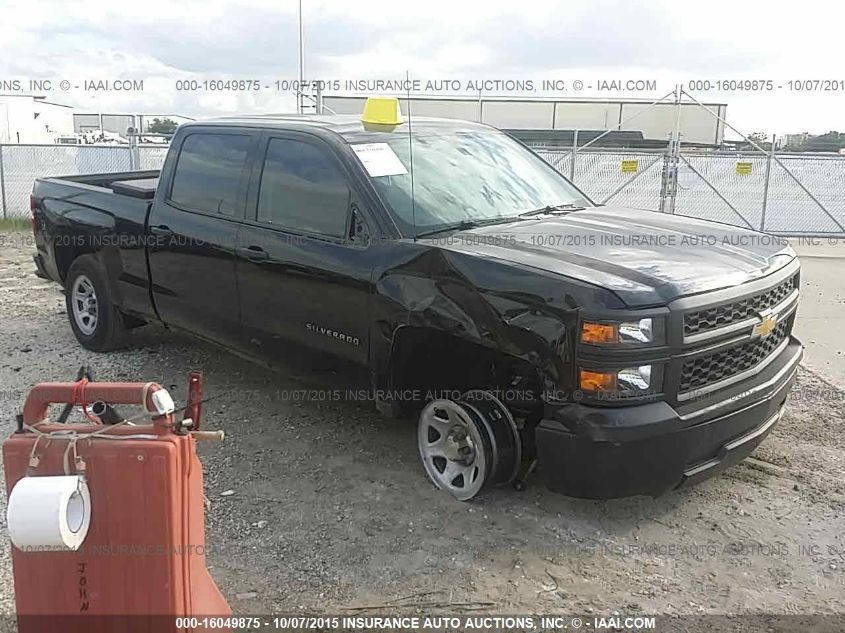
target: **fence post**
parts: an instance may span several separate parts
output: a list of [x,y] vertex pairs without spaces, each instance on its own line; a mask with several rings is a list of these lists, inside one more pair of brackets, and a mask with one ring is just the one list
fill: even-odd
[[5,190],[5,183],[3,163],[3,150],[4,146],[0,143],[0,206],[2,209],[3,219],[7,219],[7,212]]
[[676,208],[676,202],[678,190],[678,174],[680,163],[680,132],[677,132],[677,136],[672,143],[669,177],[669,213],[674,215]]
[[571,153],[570,168],[570,182],[574,183],[575,167],[575,163],[577,154],[578,146],[578,130],[576,129],[573,136],[573,148]]
[[681,112],[683,91],[681,84],[676,84],[676,119],[674,133],[674,138],[670,175],[670,214],[675,214],[676,201],[678,189],[678,171],[680,164],[681,140]]
[[[668,143],[667,145],[666,151],[663,154],[663,163],[661,172],[659,210],[662,213],[666,213],[666,207],[668,192],[668,177],[670,154],[670,149]],[[670,133],[668,142],[671,143],[671,133]]]
[[140,170],[140,161],[139,138],[134,132],[128,135],[129,145],[128,143],[129,157],[130,171]]
[[675,200],[677,193],[677,178],[679,166],[680,143],[675,139],[675,133],[670,132],[667,149],[664,155],[664,161],[661,181],[660,204],[660,211],[664,213],[675,214]]
[[764,180],[764,184],[762,206],[761,214],[760,231],[763,232],[765,228],[765,221],[766,217],[768,193],[770,182],[770,177],[772,160],[775,150],[776,135],[773,133],[772,138],[770,152],[767,153],[767,159]]

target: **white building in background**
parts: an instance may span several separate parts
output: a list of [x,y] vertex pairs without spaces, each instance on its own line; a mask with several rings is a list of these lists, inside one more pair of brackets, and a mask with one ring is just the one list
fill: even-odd
[[776,142],[777,148],[795,147],[799,147],[805,144],[810,139],[810,135],[807,131],[802,133],[787,134],[780,136]]
[[74,134],[72,107],[47,101],[45,97],[33,95],[0,94],[0,144],[53,144],[57,137]]
[[131,129],[137,132],[146,132],[155,119],[169,119],[179,124],[192,120],[179,115],[119,113],[103,113],[75,112],[73,116],[73,131],[79,134],[88,134],[98,132],[103,132],[117,135],[125,139],[131,135],[127,132]]
[[[678,125],[683,142],[703,145],[718,146],[723,142],[725,126],[718,118],[695,103],[683,102],[680,107],[671,101],[653,105],[646,99],[609,100],[484,97],[411,97],[412,112],[417,115],[459,119],[481,122],[503,129],[520,132],[519,137],[536,141],[544,137],[553,138],[556,131],[571,131],[576,130],[597,132],[610,129],[641,133],[643,138],[665,143]],[[322,105],[330,112],[341,114],[357,114],[363,111],[366,97],[322,95]],[[723,103],[704,103],[706,107],[721,118],[725,118],[727,105]],[[407,109],[406,99],[399,95],[401,107]]]

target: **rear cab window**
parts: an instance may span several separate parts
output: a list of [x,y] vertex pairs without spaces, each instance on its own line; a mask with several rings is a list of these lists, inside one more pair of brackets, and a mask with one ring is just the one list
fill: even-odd
[[239,216],[242,212],[241,190],[253,136],[249,134],[201,132],[191,132],[182,142],[172,182],[169,198],[171,204],[185,210],[214,215]]

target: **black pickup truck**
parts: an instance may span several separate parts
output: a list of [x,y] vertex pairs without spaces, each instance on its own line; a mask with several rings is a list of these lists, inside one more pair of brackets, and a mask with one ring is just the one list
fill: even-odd
[[789,246],[768,236],[725,225],[659,213],[597,205],[533,152],[494,128],[465,122],[423,118],[387,123],[347,116],[243,116],[180,126],[161,171],[37,179],[31,201],[39,273],[64,285],[70,325],[82,346],[104,352],[124,344],[131,329],[152,322],[184,330],[271,365],[305,350],[361,372],[380,411],[419,414],[417,445],[427,474],[436,485],[459,499],[473,498],[483,486],[519,481],[534,464],[550,489],[593,498],[659,493],[701,480],[746,457],[779,420],[803,350],[792,334],[799,289],[799,263]]

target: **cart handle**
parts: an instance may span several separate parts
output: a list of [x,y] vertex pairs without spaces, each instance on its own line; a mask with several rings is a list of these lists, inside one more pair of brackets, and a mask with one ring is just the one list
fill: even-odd
[[85,382],[82,386],[77,382],[38,383],[30,391],[23,407],[23,424],[31,425],[46,421],[49,404],[89,405],[101,401],[111,404],[138,405],[142,406],[156,417],[172,416],[175,406],[169,392],[156,382],[136,383]]

